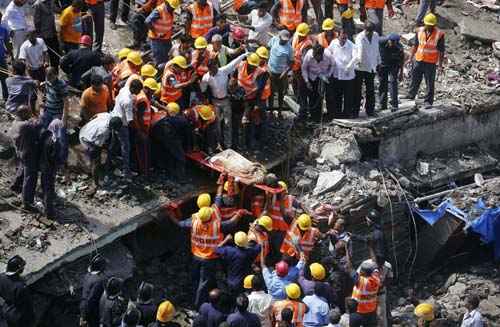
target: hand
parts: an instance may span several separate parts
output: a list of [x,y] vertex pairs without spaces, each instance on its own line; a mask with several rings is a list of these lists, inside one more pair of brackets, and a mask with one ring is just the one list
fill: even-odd
[[242,124],[249,124],[250,122],[249,118],[248,118],[246,115],[242,117]]
[[86,327],[87,325],[87,321],[86,321],[81,317],[79,322],[79,326],[82,327]]
[[395,14],[395,12],[393,8],[392,7],[388,9],[388,15],[389,17],[393,17]]

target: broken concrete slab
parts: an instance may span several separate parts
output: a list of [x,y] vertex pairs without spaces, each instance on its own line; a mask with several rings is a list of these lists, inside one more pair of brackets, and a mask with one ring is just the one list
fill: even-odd
[[340,171],[334,171],[330,172],[321,172],[319,175],[318,180],[313,192],[314,195],[319,195],[328,191],[335,189],[345,178],[345,174]]
[[459,25],[460,27],[460,33],[467,38],[481,41],[487,43],[491,43],[500,41],[500,28],[485,28],[486,22],[478,20],[473,18],[467,17],[463,17]]
[[327,143],[322,147],[321,157],[326,159],[331,162],[347,163],[356,162],[361,159],[361,153],[356,140],[353,134],[348,134],[335,140]]

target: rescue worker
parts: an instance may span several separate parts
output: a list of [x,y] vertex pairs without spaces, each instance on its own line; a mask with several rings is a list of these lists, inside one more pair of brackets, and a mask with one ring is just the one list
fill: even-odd
[[197,78],[197,74],[194,74],[188,65],[186,58],[182,56],[176,56],[167,63],[163,72],[161,90],[161,101],[166,104],[173,102],[178,103],[181,108],[187,108],[190,103],[190,95],[192,87]]
[[241,62],[238,66],[237,73],[237,78],[238,86],[244,90],[245,107],[242,121],[245,131],[245,141],[247,148],[254,148],[254,138],[259,138],[260,143],[264,142],[264,134],[265,132],[263,127],[265,118],[265,103],[271,94],[269,74],[265,70],[260,67],[260,59],[258,55],[254,53],[250,53],[245,61]]
[[[270,238],[270,234],[273,229],[272,225],[273,221],[269,216],[260,216],[254,223],[250,225],[248,236],[250,240],[254,240],[260,245],[262,249],[262,253],[264,260],[265,260],[271,251]],[[260,260],[259,256],[256,260]]]
[[380,215],[378,211],[372,208],[365,217],[366,223],[370,228],[370,232],[366,235],[351,234],[351,239],[354,241],[361,241],[367,244],[368,248],[372,249],[374,253],[377,253],[382,255],[386,255],[384,236],[381,224],[381,219]]
[[220,213],[214,208],[210,206],[210,198],[205,196],[199,204],[200,208],[198,212],[193,214],[191,218],[186,219],[179,222],[176,218],[169,214],[166,215],[174,224],[184,229],[189,229],[191,232],[191,251],[193,256],[192,273],[192,283],[195,293],[193,302],[195,307],[199,308],[201,304],[208,300],[208,291],[215,287],[215,282],[216,264],[219,257],[216,251],[217,246],[224,238],[223,234],[234,228],[238,222],[246,212],[246,210],[240,210],[234,214],[231,220],[221,221]]
[[201,36],[205,36],[208,32],[214,25],[214,21],[216,17],[216,13],[213,7],[211,2],[206,0],[196,0],[195,2],[188,6],[187,13],[188,14],[185,31],[189,31],[190,36],[195,39]]
[[18,255],[15,255],[8,260],[5,273],[0,274],[0,297],[4,303],[1,308],[0,317],[5,322],[7,327],[33,327],[35,320],[33,302],[31,293],[22,276],[26,263],[24,259]]
[[[220,256],[226,269],[226,279],[229,290],[233,297],[235,297],[243,291],[242,287],[245,276],[249,275],[252,269],[252,265],[261,250],[261,246],[255,241],[249,241],[246,232],[240,231],[234,234],[234,238],[230,234],[220,243],[216,249],[216,253]],[[225,245],[234,240],[234,245]]]
[[218,185],[217,190],[217,194],[214,201],[218,208],[221,214],[223,220],[230,218],[238,208],[240,204],[238,200],[239,188],[239,178],[237,177],[231,176],[224,172],[221,173],[217,182]]
[[292,46],[294,53],[294,58],[293,63],[291,67],[293,74],[293,86],[294,94],[296,94],[297,100],[299,104],[303,110],[307,110],[307,104],[306,106],[307,99],[306,94],[308,93],[308,89],[306,84],[302,77],[301,68],[302,60],[304,56],[308,49],[312,47],[312,40],[309,34],[310,30],[309,26],[305,23],[300,23],[297,27],[295,32],[292,38]]
[[311,253],[320,234],[318,229],[312,226],[312,221],[310,216],[306,214],[302,214],[293,222],[288,230],[281,247],[280,252],[287,255],[298,258],[300,257],[300,253],[299,249],[302,249],[307,259]]
[[112,72],[112,79],[113,95],[117,96],[120,90],[125,84],[128,79],[131,75],[135,74],[139,75],[141,67],[143,63],[141,54],[137,51],[132,51],[127,55],[127,59],[122,61],[117,65],[115,67]]
[[149,30],[148,37],[150,39],[153,58],[157,66],[166,63],[168,60],[168,54],[171,48],[172,44],[171,38],[173,33],[174,16],[174,12],[180,5],[180,0],[165,0],[165,2],[154,9],[148,17],[146,18],[145,23]]
[[82,284],[82,297],[80,301],[80,326],[99,327],[99,305],[100,299],[104,291],[105,284],[107,279],[105,275],[106,261],[100,254],[96,254],[92,259],[88,268],[88,272],[84,276]]
[[259,67],[267,71],[267,62],[269,58],[269,50],[264,46],[260,46],[262,47],[257,48],[255,53],[259,56],[260,60],[260,64]]
[[285,287],[285,290],[287,298],[285,300],[281,300],[274,303],[272,307],[272,311],[273,325],[276,325],[276,323],[282,321],[281,312],[287,308],[293,310],[293,316],[292,323],[297,327],[303,327],[304,317],[308,310],[307,305],[300,301],[301,293],[300,286],[295,283],[291,283]]
[[92,50],[92,39],[87,35],[83,35],[80,39],[80,48],[71,51],[61,58],[61,69],[70,76],[70,85],[77,88],[80,88],[80,81],[83,74],[93,67],[101,65],[101,58],[98,52]]
[[298,25],[304,21],[303,17],[307,17],[308,1],[302,0],[278,0],[273,6],[271,10],[271,14],[275,21],[275,26],[279,29],[284,29],[288,30],[291,34],[295,32]]
[[101,297],[99,306],[100,326],[103,327],[115,327],[120,325],[122,320],[122,315],[126,312],[127,308],[127,300],[122,296],[123,279],[115,277],[110,277],[106,283],[105,289]]
[[139,310],[140,314],[140,320],[138,325],[143,326],[148,326],[156,321],[157,306],[154,302],[153,294],[154,290],[154,286],[152,284],[142,281],[138,289],[137,301],[134,302],[134,306]]
[[158,307],[158,309],[156,315],[156,322],[152,323],[147,327],[178,327],[181,326],[177,323],[172,321],[176,313],[174,305],[169,301],[163,301]]
[[337,38],[337,34],[334,29],[335,28],[335,24],[333,20],[334,19],[328,18],[323,21],[322,26],[322,31],[324,32],[319,33],[316,37],[316,42],[321,45],[324,49],[328,48],[330,44],[333,40]]
[[132,139],[133,139],[136,152],[136,157],[138,169],[141,174],[146,176],[149,174],[150,166],[150,148],[151,146],[149,136],[153,108],[151,107],[154,94],[160,91],[160,85],[152,78],[147,78],[143,83],[143,90],[136,96],[134,108],[134,117],[132,127]]
[[417,305],[414,311],[414,313],[417,318],[417,326],[420,327],[429,327],[431,322],[435,319],[434,309],[432,305],[433,304],[426,303],[422,303],[418,305]]
[[156,7],[163,5],[165,2],[165,0],[147,0],[143,1],[135,1],[135,9],[132,15],[129,26],[132,31],[133,42],[130,48],[137,50],[142,50],[147,47],[148,28],[145,22],[146,19]]
[[210,58],[210,54],[207,49],[208,43],[204,37],[200,36],[195,39],[194,44],[195,49],[192,54],[191,65],[198,78],[201,79],[204,74],[208,72],[208,62]]
[[189,182],[185,175],[185,151],[189,150],[192,146],[191,128],[185,116],[181,114],[179,104],[172,102],[166,106],[167,112],[161,111],[153,113],[150,134],[153,142],[153,146],[156,146],[157,151],[153,151],[153,154],[163,153],[167,155],[158,156],[156,162],[160,161],[165,163],[165,167],[172,177],[181,183],[185,183]]
[[243,280],[243,288],[245,293],[248,294],[252,288],[252,282],[255,275],[251,274],[253,275],[247,275]]
[[217,132],[218,119],[215,113],[215,108],[211,105],[196,105],[191,108],[184,111],[184,114],[193,128],[194,144],[209,155],[213,155],[216,149],[220,149],[220,138]]
[[408,62],[415,58],[415,61],[412,72],[412,78],[408,94],[405,98],[414,100],[417,94],[423,77],[426,81],[427,91],[424,102],[425,109],[431,108],[434,102],[436,71],[442,72],[443,68],[444,55],[445,51],[445,40],[444,33],[436,27],[437,23],[437,18],[434,14],[430,13],[424,17],[424,27],[417,28],[417,33],[411,53]]
[[394,10],[392,6],[392,0],[360,0],[360,17],[362,21],[366,20],[374,25],[374,30],[378,33],[379,37],[383,35],[383,27],[384,7],[387,6],[388,12],[388,17],[393,17],[395,14]]

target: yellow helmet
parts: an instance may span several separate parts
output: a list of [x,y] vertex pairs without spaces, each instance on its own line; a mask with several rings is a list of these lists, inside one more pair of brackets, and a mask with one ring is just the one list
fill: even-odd
[[197,199],[197,204],[199,208],[205,207],[209,207],[211,204],[211,198],[210,194],[206,193],[203,193],[199,195]]
[[254,277],[253,273],[252,275],[248,275],[244,278],[243,285],[244,289],[252,289],[252,281]]
[[421,318],[425,321],[430,321],[434,320],[434,310],[432,305],[428,303],[421,303],[416,307],[414,311],[415,315],[419,318]]
[[298,299],[301,295],[301,291],[299,286],[295,283],[290,283],[292,284],[287,285],[285,289],[287,297],[293,300]]
[[201,208],[200,208],[197,214],[197,216],[202,222],[206,222],[211,219],[210,218],[212,214],[214,209],[213,209],[210,207],[203,207]]
[[171,302],[169,301],[163,301],[158,307],[156,318],[159,322],[165,323],[171,321],[173,318],[175,314],[175,308]]
[[156,68],[152,65],[151,64],[147,64],[141,67],[141,72],[140,72],[142,77],[150,77],[154,78],[157,74],[158,72]]
[[[175,102],[170,102],[169,104],[168,102],[166,109],[167,107],[167,112],[171,115],[177,115],[180,111],[180,106]],[[211,202],[211,200],[209,197],[209,203]],[[206,205],[208,206],[211,204]],[[211,197],[210,196],[210,195],[207,196]],[[198,204],[199,206],[199,203]]]
[[156,93],[157,92],[160,90],[160,86],[156,81],[156,80],[152,78],[148,78],[143,82],[143,86],[152,90]]
[[335,26],[334,20],[330,18],[328,18],[324,20],[322,24],[322,30],[325,31],[333,30]]
[[203,120],[210,120],[214,118],[215,114],[215,113],[211,107],[207,105],[201,105],[198,112]]
[[424,18],[424,25],[433,26],[435,26],[437,23],[437,17],[432,13],[428,13]]
[[310,30],[309,25],[306,23],[301,23],[297,26],[296,31],[299,36],[305,36],[309,34]]
[[174,10],[178,8],[180,6],[181,2],[180,0],[166,0],[166,1]]
[[127,61],[128,61],[137,66],[138,66],[142,65],[143,61],[140,52],[136,51],[131,51],[127,56]]
[[298,226],[302,231],[305,231],[311,228],[312,223],[311,218],[309,215],[305,214],[301,214],[298,218],[297,220]]
[[200,36],[201,37],[197,37],[194,42],[194,47],[197,49],[203,49],[207,48],[208,44],[206,39],[204,37]]
[[250,53],[247,57],[247,61],[249,65],[255,66],[259,66],[260,62],[260,57],[255,53]]
[[311,275],[314,279],[319,281],[324,280],[324,279],[326,276],[326,271],[324,267],[324,266],[319,263],[312,263],[309,268],[311,273]]
[[258,219],[257,224],[263,227],[268,231],[272,231],[272,218],[268,216],[262,216]]
[[238,231],[234,236],[234,241],[237,246],[242,247],[247,247],[248,245],[248,238],[246,233],[242,231]]
[[123,59],[127,58],[128,55],[132,50],[128,48],[124,48],[122,49],[118,52],[118,56],[119,60],[123,60]]
[[269,58],[269,52],[267,48],[263,46],[260,46],[256,51],[256,53],[260,58],[267,59]]
[[286,192],[288,191],[288,188],[286,182],[282,181],[278,181],[278,185]]
[[349,8],[346,10],[341,14],[342,18],[349,19],[353,18],[354,14],[354,11],[350,8]]
[[170,62],[184,69],[188,68],[188,66],[186,58],[183,56],[175,56]]

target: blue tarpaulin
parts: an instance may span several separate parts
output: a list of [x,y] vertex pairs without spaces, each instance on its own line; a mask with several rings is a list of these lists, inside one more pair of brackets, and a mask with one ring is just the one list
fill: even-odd
[[447,199],[440,204],[437,208],[433,210],[429,209],[423,209],[413,208],[413,211],[416,213],[429,224],[433,225],[447,213],[447,212],[465,221],[466,214],[459,209],[455,207],[450,199]]
[[482,200],[480,199],[474,208],[483,210],[481,215],[476,219],[470,223],[470,228],[481,236],[481,240],[487,244],[494,243],[495,255],[495,260],[500,260],[500,208],[496,207],[492,208],[487,208]]

